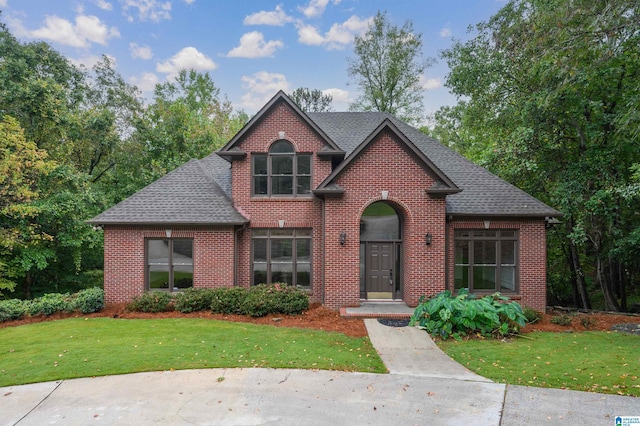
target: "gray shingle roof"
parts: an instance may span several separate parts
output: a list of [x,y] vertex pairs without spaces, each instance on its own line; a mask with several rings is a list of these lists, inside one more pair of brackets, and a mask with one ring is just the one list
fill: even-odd
[[248,222],[234,207],[229,197],[231,187],[230,174],[230,163],[213,154],[201,160],[191,160],[89,221],[89,223],[98,225],[141,224],[160,225],[168,224],[181,225],[234,225]]
[[[411,126],[387,113],[371,112],[336,112],[332,113],[309,113],[308,118],[329,138],[332,145],[346,152],[345,161],[349,161],[356,148],[388,118],[423,154],[463,192],[446,196],[447,214],[462,216],[507,216],[532,217],[561,216],[559,212],[472,162]],[[242,224],[248,222],[233,206],[231,199],[231,164],[214,153],[200,160],[192,160],[149,185],[125,200],[92,219],[88,223],[104,225],[129,224],[183,224],[187,225]]]
[[458,187],[463,190],[459,193],[447,196],[447,213],[460,216],[509,216],[532,217],[561,216],[559,212],[479,166],[471,162],[464,157],[390,114],[377,112],[335,112],[331,113],[308,113],[309,117],[342,149],[348,154],[345,162],[357,146],[387,118],[391,120],[403,134],[435,164]]

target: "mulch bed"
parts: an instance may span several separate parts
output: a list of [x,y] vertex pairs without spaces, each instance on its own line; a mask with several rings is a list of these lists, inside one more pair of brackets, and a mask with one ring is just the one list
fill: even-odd
[[[201,312],[186,314],[174,311],[154,314],[126,311],[124,304],[108,306],[99,313],[85,315],[77,313],[57,313],[50,316],[40,315],[19,320],[0,323],[0,328],[16,326],[33,323],[67,318],[108,317],[123,319],[176,318],[199,318],[259,324],[266,324],[278,327],[288,327],[307,328],[337,332],[354,337],[366,337],[367,333],[363,320],[359,319],[341,317],[337,312],[317,304],[313,304],[308,311],[296,316],[274,315],[258,318],[236,315],[213,314],[209,312]],[[569,313],[556,311],[543,315],[540,320],[523,328],[521,333],[529,333],[537,331],[558,332],[604,331],[614,330],[640,334],[640,316],[604,313]],[[381,324],[393,327],[402,327],[407,326],[408,320],[386,319],[380,319]],[[571,321],[569,325],[553,324],[552,318],[559,315],[570,315]]]

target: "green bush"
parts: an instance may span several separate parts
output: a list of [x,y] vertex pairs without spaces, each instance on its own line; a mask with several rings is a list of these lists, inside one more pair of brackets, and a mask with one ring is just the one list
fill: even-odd
[[553,316],[551,319],[551,323],[558,325],[565,326],[570,326],[574,317],[571,315],[564,314],[563,315]]
[[1,322],[19,319],[23,317],[27,314],[28,310],[28,306],[31,302],[18,299],[10,299],[6,300],[0,301],[0,322]]
[[48,316],[58,312],[71,312],[75,310],[72,301],[72,297],[67,293],[62,294],[60,293],[51,293],[43,295],[44,296],[32,300],[28,308],[29,314],[33,316],[35,315],[42,314]]
[[171,310],[172,307],[173,297],[170,293],[158,291],[151,291],[143,293],[142,295],[136,297],[128,304],[126,308],[131,311],[135,311],[151,313],[165,312]]
[[243,314],[244,312],[242,307],[248,294],[248,289],[241,287],[230,287],[226,288],[220,288],[214,289],[210,306],[212,313],[231,314]]
[[538,321],[542,318],[542,314],[539,312],[533,309],[529,308],[525,308],[523,312],[524,315],[526,319],[526,322],[530,324],[534,323]]
[[88,289],[82,290],[72,296],[71,304],[72,310],[86,314],[101,311],[104,307],[104,290],[98,287],[94,287]]
[[254,317],[261,317],[270,314],[287,314],[291,315],[300,314],[309,307],[309,302],[308,297],[305,291],[298,288],[281,283],[268,284],[262,284],[251,287],[242,305],[242,310],[244,314]]
[[468,293],[468,289],[460,289],[457,296],[453,297],[450,291],[444,291],[429,299],[422,297],[411,318],[410,325],[418,324],[418,326],[433,335],[438,335],[445,339],[451,336],[455,338],[468,334],[478,334],[486,337],[495,336],[500,337],[518,332],[520,327],[525,325],[526,319],[520,305],[515,302],[507,302],[508,298],[496,293],[478,299]]
[[215,293],[215,289],[203,288],[189,288],[180,293],[177,294],[174,300],[174,309],[183,313],[187,313],[207,310],[210,309]]

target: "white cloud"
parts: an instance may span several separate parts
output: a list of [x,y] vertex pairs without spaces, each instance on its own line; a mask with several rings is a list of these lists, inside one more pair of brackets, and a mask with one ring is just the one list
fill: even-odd
[[160,81],[156,74],[148,72],[144,72],[139,76],[133,76],[129,78],[129,82],[137,87],[141,91],[145,92],[154,91],[156,84],[160,83]]
[[196,0],[182,0],[186,3],[190,5],[196,2],[194,1]]
[[308,45],[322,45],[325,40],[315,27],[311,25],[300,25],[298,28],[298,41],[303,44]]
[[111,11],[113,9],[113,5],[109,2],[105,0],[94,0],[94,2],[100,9],[105,10]]
[[284,47],[284,43],[279,40],[273,40],[265,42],[263,34],[257,31],[253,31],[243,35],[240,40],[240,45],[232,49],[227,55],[229,57],[233,57],[254,58],[272,56],[277,49]]
[[353,14],[346,22],[333,24],[329,30],[324,36],[320,34],[316,28],[310,25],[298,25],[298,39],[300,43],[310,45],[324,45],[328,50],[338,49],[342,49],[347,45],[353,42],[355,36],[365,33],[372,18],[361,19]]
[[293,18],[287,15],[283,9],[281,4],[276,6],[274,11],[262,11],[246,16],[243,21],[243,25],[259,25],[280,26],[284,26],[285,24],[293,21]]
[[197,71],[210,71],[216,69],[217,65],[208,57],[193,47],[185,47],[179,52],[167,61],[157,64],[156,71],[168,74],[168,78],[175,77],[181,69],[194,69]]
[[[310,0],[308,4],[303,7],[299,7],[299,10],[308,18],[313,18],[321,16],[324,12],[330,0]],[[333,0],[333,3],[336,4],[340,3],[340,0]]]
[[132,58],[138,58],[148,60],[152,58],[153,54],[152,50],[149,46],[145,45],[141,46],[136,43],[132,42],[128,44],[129,46]]
[[328,88],[330,89],[321,90],[323,94],[332,96],[333,102],[336,103],[347,103],[352,101],[352,98],[349,92],[345,90],[337,88]]
[[240,106],[251,111],[256,111],[262,107],[268,100],[276,94],[278,90],[282,90],[288,93],[290,90],[290,86],[284,74],[272,73],[261,71],[250,76],[242,76],[243,89],[247,91],[242,97]]
[[446,26],[441,29],[439,33],[440,37],[445,38],[449,37],[452,35],[452,31],[451,30],[448,26],[448,23],[447,26]]
[[54,15],[55,16],[46,16],[43,27],[33,30],[29,30],[23,27],[20,21],[13,21],[14,25],[18,25],[18,32],[25,36],[32,38],[47,40],[74,47],[88,47],[93,43],[97,43],[103,45],[107,45],[108,39],[121,36],[119,32],[115,27],[108,28],[98,17],[91,15],[78,15],[75,20],[75,25],[69,21]]
[[0,7],[6,7],[7,5],[7,0],[0,0]]
[[171,19],[171,1],[162,2],[155,0],[121,0],[124,14],[131,23],[136,18],[128,11],[131,9],[137,10],[137,16],[140,21],[149,21],[158,22],[164,19]]
[[443,85],[441,79],[437,78],[427,78],[423,75],[419,75],[419,84],[423,89],[428,90],[432,90],[437,89],[443,87]]

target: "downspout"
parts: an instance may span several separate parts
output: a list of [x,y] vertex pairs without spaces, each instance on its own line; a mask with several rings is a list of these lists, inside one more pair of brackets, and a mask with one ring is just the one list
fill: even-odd
[[326,255],[326,237],[325,230],[326,232],[325,213],[325,198],[321,198],[322,208],[322,256],[321,279],[321,286],[322,290],[321,297],[321,302],[324,307],[325,301],[325,275],[326,261],[325,263]]
[[233,267],[234,275],[234,287],[238,287],[238,264],[239,266],[238,257],[238,233],[248,228],[246,223],[241,226],[236,228],[234,231],[234,263]]
[[450,269],[449,260],[449,247],[450,243],[449,240],[450,232],[449,228],[450,218],[449,216],[445,215],[445,290],[449,289],[450,284],[449,281],[449,272],[450,274],[449,267]]

